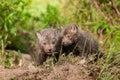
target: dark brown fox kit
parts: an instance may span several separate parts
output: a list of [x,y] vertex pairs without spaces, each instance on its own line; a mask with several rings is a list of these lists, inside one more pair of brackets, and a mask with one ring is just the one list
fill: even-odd
[[78,25],[72,24],[69,25],[61,27],[62,39],[63,51],[65,48],[65,52],[69,50],[70,50],[71,53],[71,50],[74,54],[79,55],[81,54],[83,57],[83,58],[87,58],[88,56],[88,54],[95,53],[99,52],[98,51],[98,44],[97,40],[93,38],[93,37],[79,29],[77,26]]
[[61,40],[58,38],[60,38],[59,35],[59,31],[51,28],[47,29],[46,29],[40,32],[38,32],[36,33],[37,39],[36,49],[37,53],[37,61],[38,65],[43,64],[44,60],[45,61],[48,55],[49,56],[53,54],[51,53],[55,53],[55,56],[58,57],[59,56],[58,52],[60,51],[60,45],[61,41],[60,43]]

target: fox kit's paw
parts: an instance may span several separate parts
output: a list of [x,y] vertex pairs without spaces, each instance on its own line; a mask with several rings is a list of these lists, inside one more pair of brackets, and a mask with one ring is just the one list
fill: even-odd
[[87,67],[87,60],[86,59],[82,59],[78,64],[84,66],[82,67]]
[[79,64],[83,65],[87,62],[86,59],[82,59],[79,63]]

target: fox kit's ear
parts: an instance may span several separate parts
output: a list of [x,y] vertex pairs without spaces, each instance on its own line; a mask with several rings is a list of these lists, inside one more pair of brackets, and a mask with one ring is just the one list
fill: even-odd
[[58,34],[60,33],[60,30],[56,30],[55,33]]
[[60,28],[60,32],[64,32],[65,28],[64,30],[64,26],[61,26]]
[[64,27],[62,25],[60,28],[61,33],[62,32]]
[[60,27],[61,31],[64,27],[62,26]]
[[42,34],[39,32],[37,32],[36,35],[39,40],[42,38]]
[[79,30],[77,25],[76,24],[72,24],[74,25],[71,25],[71,32],[75,33],[79,32],[77,31]]
[[59,31],[61,36],[63,36],[65,31],[65,27],[63,26],[61,26]]

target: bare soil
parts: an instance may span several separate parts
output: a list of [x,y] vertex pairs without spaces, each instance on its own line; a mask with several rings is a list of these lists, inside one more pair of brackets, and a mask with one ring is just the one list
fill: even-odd
[[57,65],[52,68],[49,69],[41,67],[37,68],[39,67],[33,69],[24,67],[21,67],[13,69],[6,69],[2,67],[0,67],[0,79],[3,80],[13,80],[11,79],[20,80],[93,80],[91,76],[90,77],[85,67],[81,66],[74,65],[69,63],[67,63],[62,65],[57,66]]
[[82,65],[78,64],[79,60],[79,57],[73,58],[75,57],[64,57],[66,58],[61,58],[56,64],[52,64],[49,60],[44,64],[40,66],[38,66],[36,67],[31,64],[31,60],[30,62],[28,58],[27,60],[29,61],[25,61],[23,62],[27,62],[23,64],[28,64],[20,67],[11,68],[10,69],[8,68],[4,68],[1,64],[0,67],[0,80],[97,80],[97,71],[96,73],[97,69],[92,75],[93,70],[92,73],[90,69],[90,64]]

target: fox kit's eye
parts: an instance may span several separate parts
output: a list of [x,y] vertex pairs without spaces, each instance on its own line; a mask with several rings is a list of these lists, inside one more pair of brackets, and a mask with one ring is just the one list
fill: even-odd
[[46,45],[46,42],[42,43],[45,45]]
[[71,36],[67,35],[65,36],[69,38]]
[[55,44],[55,41],[53,41],[52,44]]

